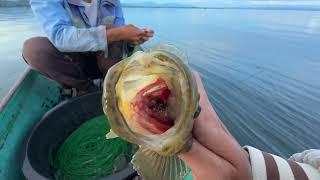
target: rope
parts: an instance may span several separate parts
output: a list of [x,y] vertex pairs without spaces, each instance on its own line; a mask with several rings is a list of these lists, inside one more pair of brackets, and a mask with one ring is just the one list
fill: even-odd
[[110,129],[105,116],[100,116],[84,124],[70,135],[65,141],[58,151],[56,158],[53,163],[53,166],[56,171],[55,175],[57,179],[79,180],[86,179],[97,179],[97,178],[109,175],[124,168],[130,160],[133,153],[133,149],[131,145],[119,138],[107,140],[105,136]]

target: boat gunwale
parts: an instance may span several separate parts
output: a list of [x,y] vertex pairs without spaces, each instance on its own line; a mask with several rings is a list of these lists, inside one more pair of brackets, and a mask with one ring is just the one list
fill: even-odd
[[31,68],[27,67],[22,74],[18,80],[16,80],[13,86],[9,91],[5,97],[1,100],[0,107],[0,113],[4,110],[14,95],[21,84],[30,73],[32,70]]

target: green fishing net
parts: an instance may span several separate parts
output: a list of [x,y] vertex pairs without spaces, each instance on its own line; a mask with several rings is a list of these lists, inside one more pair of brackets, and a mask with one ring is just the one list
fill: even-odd
[[134,152],[134,147],[128,143],[119,138],[107,140],[105,136],[110,129],[105,116],[100,116],[83,124],[67,138],[58,151],[56,157],[53,161],[53,166],[56,171],[55,175],[55,179],[78,180],[97,179],[114,173],[126,167]]

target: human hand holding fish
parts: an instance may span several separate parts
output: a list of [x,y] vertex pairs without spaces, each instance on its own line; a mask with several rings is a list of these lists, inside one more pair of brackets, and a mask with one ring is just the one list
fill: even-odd
[[230,180],[248,180],[252,179],[248,153],[244,151],[241,147],[228,131],[220,120],[209,101],[200,77],[198,73],[194,73],[200,95],[200,101],[199,103],[202,109],[200,114],[194,123],[193,132],[193,143],[191,149],[187,152],[180,154],[179,156],[190,168],[193,174],[194,179],[198,180],[207,179],[210,177],[216,177],[213,179]]
[[[138,52],[112,67],[107,74],[104,84],[103,107],[105,112],[108,116],[112,129],[108,134],[107,138],[119,137],[139,146],[139,150],[133,155],[132,163],[139,174],[146,180],[161,180],[166,179],[170,180],[183,179],[191,170],[195,178],[200,180],[214,177],[225,180],[242,179],[251,180],[250,167],[248,156],[220,121],[209,101],[198,74],[193,75],[191,70],[187,64],[187,57],[178,49],[170,45],[163,45],[144,52]],[[202,110],[199,116],[199,104]]]

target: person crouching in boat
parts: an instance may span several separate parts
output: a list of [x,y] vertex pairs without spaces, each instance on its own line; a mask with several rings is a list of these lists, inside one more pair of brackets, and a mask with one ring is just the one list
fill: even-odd
[[56,81],[62,85],[65,93],[68,92],[75,96],[98,90],[98,88],[94,85],[93,80],[103,78],[110,67],[122,59],[124,48],[126,44],[131,45],[139,45],[149,40],[153,35],[153,30],[136,28],[134,25],[125,25],[121,4],[119,0],[31,0],[30,4],[35,15],[40,21],[47,37],[36,37],[29,39],[24,43],[23,50],[23,58],[31,67],[49,78]]

